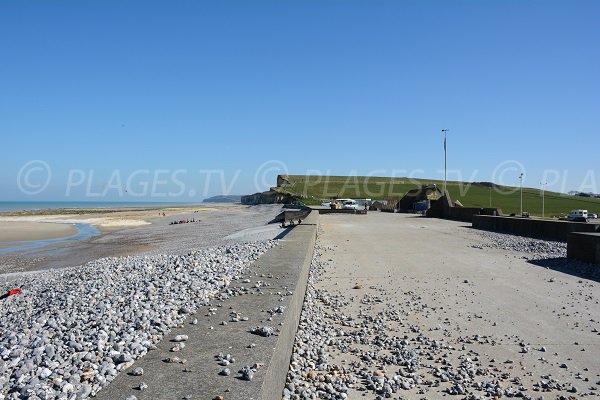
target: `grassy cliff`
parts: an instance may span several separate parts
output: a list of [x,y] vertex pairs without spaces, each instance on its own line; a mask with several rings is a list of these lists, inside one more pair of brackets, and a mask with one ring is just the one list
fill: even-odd
[[[322,199],[328,199],[332,197],[344,198],[399,199],[409,190],[422,185],[436,184],[441,190],[444,181],[409,178],[402,178],[354,176],[315,176],[289,175],[289,183],[276,188],[279,191],[293,194],[308,204],[317,204]],[[501,208],[505,214],[520,212],[520,188],[480,183],[448,182],[448,190],[453,200],[458,200],[466,207],[489,207],[491,198],[491,206]],[[586,209],[590,212],[600,214],[600,199],[581,197],[546,191],[545,196],[545,216],[558,216],[565,215],[572,209]],[[528,211],[533,215],[542,216],[542,199],[540,190],[532,188],[523,188],[523,210]]]

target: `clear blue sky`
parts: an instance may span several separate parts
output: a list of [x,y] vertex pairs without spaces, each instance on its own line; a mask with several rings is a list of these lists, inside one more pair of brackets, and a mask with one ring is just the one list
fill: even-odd
[[[510,159],[525,166],[525,186],[538,186],[546,169],[561,173],[551,190],[600,190],[600,2],[596,1],[158,1],[5,1],[0,2],[0,135],[2,147],[0,162],[0,200],[79,200],[103,192],[103,200],[128,200],[132,197],[115,189],[129,180],[138,187],[159,177],[154,196],[138,196],[130,200],[163,200],[158,193],[181,193],[170,200],[189,201],[226,191],[242,194],[264,189],[263,184],[273,184],[281,163],[291,173],[403,175],[443,178],[442,128],[448,128],[449,177],[518,185],[517,171],[510,170]],[[52,169],[47,188],[34,196],[20,191],[18,181],[35,192],[37,180],[46,182],[43,171],[26,172],[27,162],[41,160]],[[224,188],[217,172],[208,183],[206,170],[223,170]]]

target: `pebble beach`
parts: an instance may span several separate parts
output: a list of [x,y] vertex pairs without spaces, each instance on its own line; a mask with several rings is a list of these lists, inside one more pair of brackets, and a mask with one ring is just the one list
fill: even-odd
[[112,381],[118,373],[154,347],[169,331],[225,287],[265,251],[274,246],[274,242],[267,241],[227,246],[193,252],[186,255],[137,256],[101,259],[79,267],[66,268],[59,271],[44,273],[16,281],[25,293],[21,296],[15,296],[6,300],[0,314],[0,345],[3,362],[0,378],[0,392],[3,399],[29,398],[54,399],[86,398],[97,393]]
[[[276,213],[281,206],[264,206],[251,209],[234,207],[223,210],[206,209],[195,226],[168,226],[169,216],[159,217],[146,226],[110,232],[97,239],[92,245],[104,247],[106,243],[120,240],[125,243],[160,238],[153,248],[138,255],[98,258],[81,265],[69,266],[66,262],[58,268],[43,269],[44,261],[38,261],[31,273],[11,273],[12,278],[0,285],[0,293],[19,286],[23,293],[3,299],[0,317],[0,399],[82,399],[95,395],[118,375],[159,343],[162,338],[236,279],[263,253],[277,244],[269,239],[279,233],[272,229],[265,231],[264,226]],[[20,267],[48,249],[12,257],[4,255],[3,261],[9,260]],[[98,252],[89,244],[88,256],[93,256]],[[41,259],[51,261],[54,267],[56,260],[52,256]],[[186,213],[178,213],[179,218],[188,217]],[[237,232],[234,239],[226,238]],[[76,244],[74,252],[80,251]]]

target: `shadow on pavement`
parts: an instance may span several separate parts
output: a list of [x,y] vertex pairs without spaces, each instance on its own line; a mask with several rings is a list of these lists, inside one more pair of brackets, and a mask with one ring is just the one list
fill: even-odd
[[275,240],[282,239],[292,230],[294,226],[288,226],[280,233],[273,239]]
[[586,263],[569,259],[565,257],[559,257],[557,258],[550,258],[531,260],[528,261],[530,264],[575,276],[600,282],[600,265]]

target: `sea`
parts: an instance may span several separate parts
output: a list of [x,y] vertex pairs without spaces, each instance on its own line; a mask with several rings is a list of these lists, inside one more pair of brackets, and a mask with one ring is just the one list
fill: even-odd
[[18,202],[8,201],[0,201],[0,212],[7,211],[24,211],[68,208],[72,209],[81,208],[120,208],[161,207],[196,205],[202,204],[201,202],[193,203],[169,202],[120,202],[100,201],[96,202],[92,201],[22,201]]

